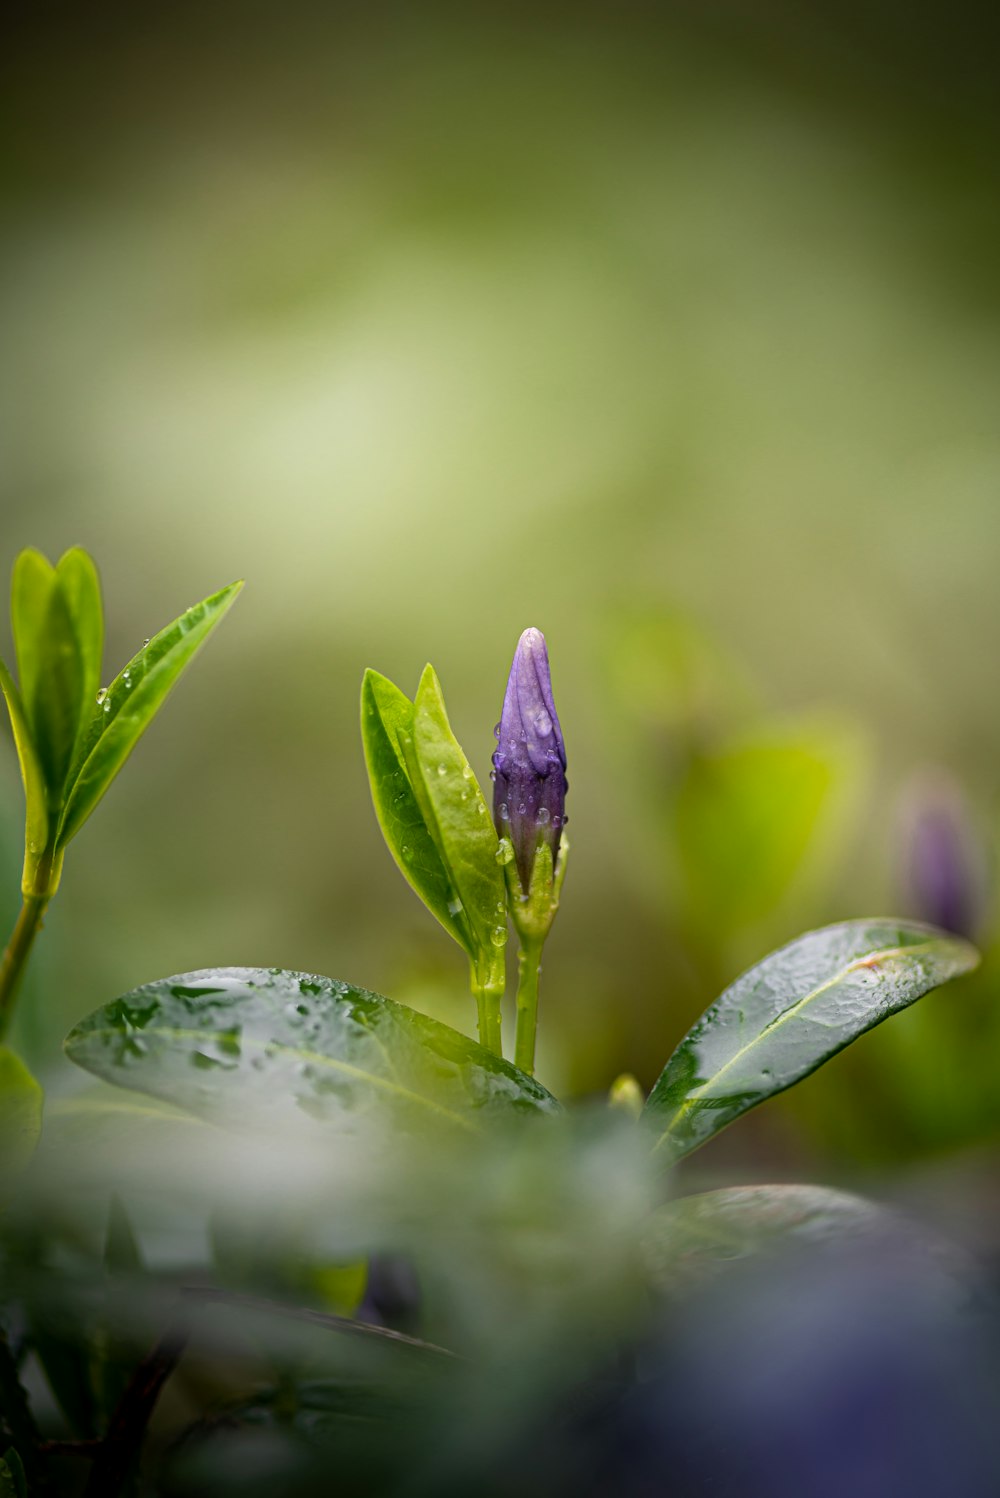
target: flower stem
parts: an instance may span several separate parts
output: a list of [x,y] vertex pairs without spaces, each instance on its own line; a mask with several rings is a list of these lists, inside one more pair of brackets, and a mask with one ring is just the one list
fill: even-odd
[[519,955],[519,970],[516,1009],[515,1063],[519,1069],[532,1076],[534,1072],[540,966],[543,941],[527,941],[523,937]]
[[0,1041],[5,1036],[11,1020],[18,990],[25,966],[48,904],[49,896],[25,894],[21,910],[0,964]]
[[478,1027],[479,1041],[482,1046],[502,1058],[501,1020],[502,989],[498,990],[493,983],[480,981],[473,963],[471,978],[471,988],[477,1004]]

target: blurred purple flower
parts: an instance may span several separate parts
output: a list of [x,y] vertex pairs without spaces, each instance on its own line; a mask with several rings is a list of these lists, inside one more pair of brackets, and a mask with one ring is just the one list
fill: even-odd
[[904,798],[902,821],[902,883],[912,914],[940,928],[972,939],[980,934],[988,900],[988,879],[984,850],[975,833],[968,805],[959,785],[942,771],[924,773],[914,780]]
[[531,627],[521,635],[511,667],[500,721],[495,730],[499,743],[494,755],[494,817],[499,835],[511,839],[522,890],[528,894],[537,848],[547,843],[555,863],[565,822],[566,768],[565,747],[553,699],[547,650],[543,634]]

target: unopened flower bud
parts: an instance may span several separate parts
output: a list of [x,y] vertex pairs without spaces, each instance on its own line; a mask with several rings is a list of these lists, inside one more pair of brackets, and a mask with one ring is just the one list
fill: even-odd
[[565,822],[566,768],[565,747],[553,699],[547,649],[542,632],[530,627],[522,634],[513,659],[500,721],[495,731],[499,743],[494,755],[494,817],[499,837],[510,839],[523,894],[529,894],[537,850],[544,845],[549,849],[554,869]]

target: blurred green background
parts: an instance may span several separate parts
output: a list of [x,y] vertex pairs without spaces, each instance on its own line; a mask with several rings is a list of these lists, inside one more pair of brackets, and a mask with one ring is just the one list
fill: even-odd
[[[485,782],[511,651],[526,624],[546,631],[569,757],[572,866],[545,968],[541,1079],[577,1096],[601,1090],[625,1067],[650,1085],[679,1034],[742,966],[809,926],[864,913],[911,913],[900,818],[916,772],[937,766],[965,796],[985,860],[996,839],[1000,713],[990,670],[1000,642],[996,571],[1000,529],[1000,213],[995,18],[965,6],[720,4],[478,8],[267,5],[15,9],[0,66],[0,505],[5,569],[22,546],[90,548],[102,569],[109,619],[108,676],[176,612],[238,575],[247,591],[72,852],[19,1025],[22,1045],[59,1080],[58,1038],[75,1018],[145,979],[216,963],[283,965],[349,978],[473,1029],[462,960],[394,871],[372,816],[357,732],[358,683],[370,663],[410,690],[427,658],[441,673],[455,729]],[[983,1143],[1000,1128],[1000,990],[990,961],[979,978],[935,995],[741,1128],[732,1163],[792,1168],[817,1157],[855,1164]],[[20,789],[10,742],[0,758],[8,906],[16,899]]]

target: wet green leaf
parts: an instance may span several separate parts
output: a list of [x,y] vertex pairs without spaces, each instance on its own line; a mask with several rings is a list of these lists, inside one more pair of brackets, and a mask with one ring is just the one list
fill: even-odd
[[940,984],[977,966],[978,955],[968,943],[920,924],[858,919],[808,934],[773,953],[741,976],[699,1020],[674,1052],[648,1099],[643,1116],[655,1133],[655,1147],[671,1159],[689,1153],[746,1111],[799,1081],[861,1034]]
[[187,664],[228,610],[243,584],[238,581],[191,608],[151,640],[120,673],[96,708],[67,783],[66,799],[56,839],[61,848],[75,835],[104,794]]
[[43,1106],[43,1092],[40,1085],[17,1055],[7,1047],[0,1047],[0,1184],[17,1173],[30,1159],[41,1133]]
[[47,788],[19,691],[5,664],[0,660],[0,686],[8,709],[25,792],[26,806],[25,844],[29,854],[40,855],[47,845],[49,821]]
[[437,676],[429,665],[422,675],[415,701],[412,742],[403,746],[416,794],[471,928],[477,951],[498,959],[507,940],[505,884],[502,867],[497,858],[499,844],[492,817],[469,762],[451,730]]
[[434,916],[472,958],[476,952],[465,912],[456,911],[456,893],[414,791],[402,749],[402,737],[413,738],[414,705],[394,684],[370,668],[365,674],[362,689],[361,727],[365,757],[376,815],[387,845],[403,875]]
[[420,1129],[436,1124],[475,1133],[487,1118],[550,1112],[559,1106],[537,1082],[450,1028],[379,995],[328,978],[281,970],[226,968],[176,976],[143,986],[89,1016],[68,1035],[65,1045],[69,1058],[108,1081],[167,1100],[203,1117],[264,1129],[309,1119],[357,1132],[369,1118]]

